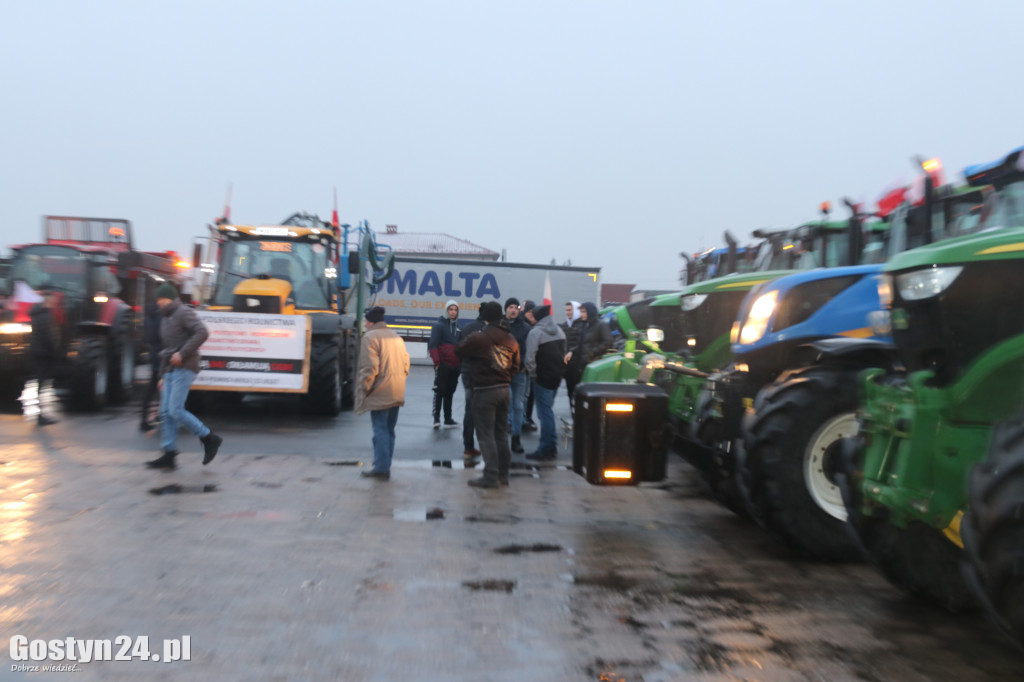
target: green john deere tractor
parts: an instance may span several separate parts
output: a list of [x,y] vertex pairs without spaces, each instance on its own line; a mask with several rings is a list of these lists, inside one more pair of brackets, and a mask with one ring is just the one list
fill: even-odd
[[890,308],[894,343],[905,371],[866,370],[861,377],[860,432],[845,443],[843,494],[850,522],[871,562],[897,587],[955,611],[977,604],[962,567],[969,557],[974,582],[1004,629],[1019,642],[1024,642],[1024,437],[1020,415],[1024,407],[1024,316],[1019,297],[1024,288],[1024,173],[1021,148],[998,162],[964,170],[970,186],[994,185],[979,215],[981,232],[928,245],[896,256],[886,265],[879,286],[881,299]]

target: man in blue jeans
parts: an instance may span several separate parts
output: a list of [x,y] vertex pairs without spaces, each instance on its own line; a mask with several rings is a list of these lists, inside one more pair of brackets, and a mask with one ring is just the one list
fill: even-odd
[[354,409],[356,416],[370,411],[373,434],[374,457],[372,470],[361,472],[361,477],[379,480],[389,480],[395,442],[395,431],[399,410],[404,403],[406,381],[410,368],[410,359],[403,340],[384,322],[385,308],[376,305],[365,313],[366,333],[362,337],[356,381]]
[[175,458],[178,454],[176,442],[179,429],[183,425],[201,440],[204,448],[203,465],[210,463],[216,455],[223,439],[215,434],[194,415],[185,409],[185,403],[192,383],[199,372],[200,353],[199,348],[208,337],[208,330],[192,308],[183,304],[176,288],[169,282],[165,282],[156,289],[155,296],[161,315],[160,332],[163,348],[161,352],[160,407],[162,457],[145,463],[150,469],[175,470]]
[[550,314],[550,306],[546,305],[534,309],[533,316],[537,322],[527,336],[524,364],[532,380],[535,403],[540,424],[540,443],[536,452],[526,455],[527,459],[536,460],[551,460],[557,456],[557,440],[553,407],[556,391],[566,371],[565,355],[566,339],[565,333],[554,321]]
[[[520,454],[524,452],[521,442],[521,434],[523,422],[526,396],[529,383],[529,376],[524,366],[520,365],[518,371],[513,375],[510,386],[509,431],[511,435],[511,452]],[[518,345],[521,359],[524,356],[527,336],[531,328],[529,323],[520,315],[520,307],[518,299],[511,297],[505,301],[505,320]]]

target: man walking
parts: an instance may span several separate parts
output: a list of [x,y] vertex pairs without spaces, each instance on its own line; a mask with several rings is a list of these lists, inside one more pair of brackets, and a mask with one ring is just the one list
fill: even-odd
[[454,392],[457,387],[460,370],[460,361],[453,351],[460,335],[457,322],[459,307],[456,301],[450,300],[446,303],[445,312],[432,327],[427,349],[435,368],[433,415],[433,428],[437,429],[441,427],[440,419],[443,408],[445,428],[452,428],[458,425],[452,418],[452,401]]
[[509,469],[511,456],[508,435],[508,415],[510,400],[509,385],[520,364],[518,346],[502,316],[501,303],[490,301],[482,305],[481,314],[486,326],[481,330],[468,335],[457,344],[455,353],[465,362],[473,392],[473,419],[484,462],[483,477],[467,481],[470,486],[485,488],[496,488],[500,485],[508,485]]
[[169,282],[165,282],[156,289],[155,296],[162,316],[160,330],[163,349],[161,353],[160,382],[161,396],[160,417],[162,456],[158,459],[146,462],[147,467],[164,470],[175,470],[175,457],[179,454],[176,444],[179,427],[184,426],[200,439],[204,448],[203,465],[209,464],[215,457],[224,439],[215,434],[194,415],[185,409],[185,403],[192,383],[199,372],[200,354],[198,349],[208,337],[208,331],[194,310],[182,303],[178,290]]
[[530,331],[527,339],[524,363],[532,380],[537,412],[540,423],[540,444],[535,452],[527,455],[527,459],[540,460],[554,459],[557,454],[557,440],[553,405],[556,392],[566,370],[565,360],[565,333],[554,321],[550,314],[550,306],[545,305],[534,309],[534,317],[538,322]]
[[[512,453],[524,453],[521,443],[521,435],[526,393],[529,380],[529,376],[524,367],[520,364],[510,383],[510,417],[511,449]],[[506,300],[505,305],[505,320],[518,346],[520,359],[525,351],[526,339],[531,327],[520,314],[519,300],[513,297]]]
[[372,470],[361,472],[361,477],[388,481],[395,443],[395,429],[400,407],[404,405],[406,380],[410,370],[410,359],[404,342],[384,321],[385,309],[377,305],[365,313],[366,334],[362,337],[357,373],[354,409],[356,416],[370,411],[373,434],[374,457]]

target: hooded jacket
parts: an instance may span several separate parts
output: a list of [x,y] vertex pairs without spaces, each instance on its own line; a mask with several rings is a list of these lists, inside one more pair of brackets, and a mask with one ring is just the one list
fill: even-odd
[[527,338],[524,364],[532,380],[542,387],[552,390],[557,389],[566,371],[564,357],[566,350],[564,331],[555,322],[550,315],[541,319],[530,331]]
[[513,376],[519,372],[520,360],[518,344],[508,329],[507,321],[503,318],[497,322],[486,326],[481,330],[473,333],[460,340],[456,346],[455,352],[466,364],[465,372],[470,386],[477,390],[509,385]]
[[453,300],[448,300],[445,305],[444,312],[433,326],[427,349],[436,368],[441,364],[454,368],[459,368],[461,362],[454,352],[455,344],[459,341],[460,335],[457,316],[454,320],[448,317],[447,311],[449,307],[454,306],[458,307],[458,303]]
[[410,369],[410,359],[403,340],[382,321],[372,324],[362,338],[357,371],[354,402],[354,411],[357,416],[368,411],[376,411],[404,405],[406,382]]
[[576,301],[568,301],[572,308],[572,317],[559,325],[564,331],[566,339],[566,345],[567,351],[575,351],[579,343],[580,332],[583,324],[581,319],[580,310],[581,304]]
[[180,354],[183,362],[183,368],[199,373],[200,369],[200,356],[199,349],[208,337],[208,331],[194,309],[175,299],[161,309],[162,320],[160,326],[160,333],[164,348],[160,351],[161,361],[161,377],[173,368],[170,364],[170,358],[176,352]]
[[579,344],[577,347],[579,352],[573,355],[580,355],[581,367],[601,357],[613,344],[610,331],[606,323],[601,320],[595,304],[591,302],[587,302],[582,305],[587,310],[587,320],[581,323]]

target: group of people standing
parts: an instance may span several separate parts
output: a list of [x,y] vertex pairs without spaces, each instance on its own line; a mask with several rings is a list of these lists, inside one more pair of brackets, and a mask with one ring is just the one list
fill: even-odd
[[[461,375],[465,393],[465,409],[463,429],[465,466],[475,467],[478,455],[483,457],[484,475],[469,482],[471,486],[491,488],[507,485],[511,453],[524,453],[520,434],[529,422],[527,404],[532,395],[540,424],[540,441],[536,451],[525,456],[530,460],[550,460],[557,456],[556,431],[553,407],[555,395],[560,384],[565,379],[572,403],[573,392],[587,363],[601,356],[612,344],[610,330],[599,318],[595,303],[566,303],[566,322],[558,326],[551,316],[551,306],[510,298],[505,301],[504,309],[495,301],[481,304],[477,319],[460,328],[458,324],[459,306],[453,299],[446,303],[445,312],[432,327],[428,350],[435,367],[433,428],[448,427],[458,426],[452,417],[452,399]],[[478,451],[474,446],[474,434],[481,447]]]

